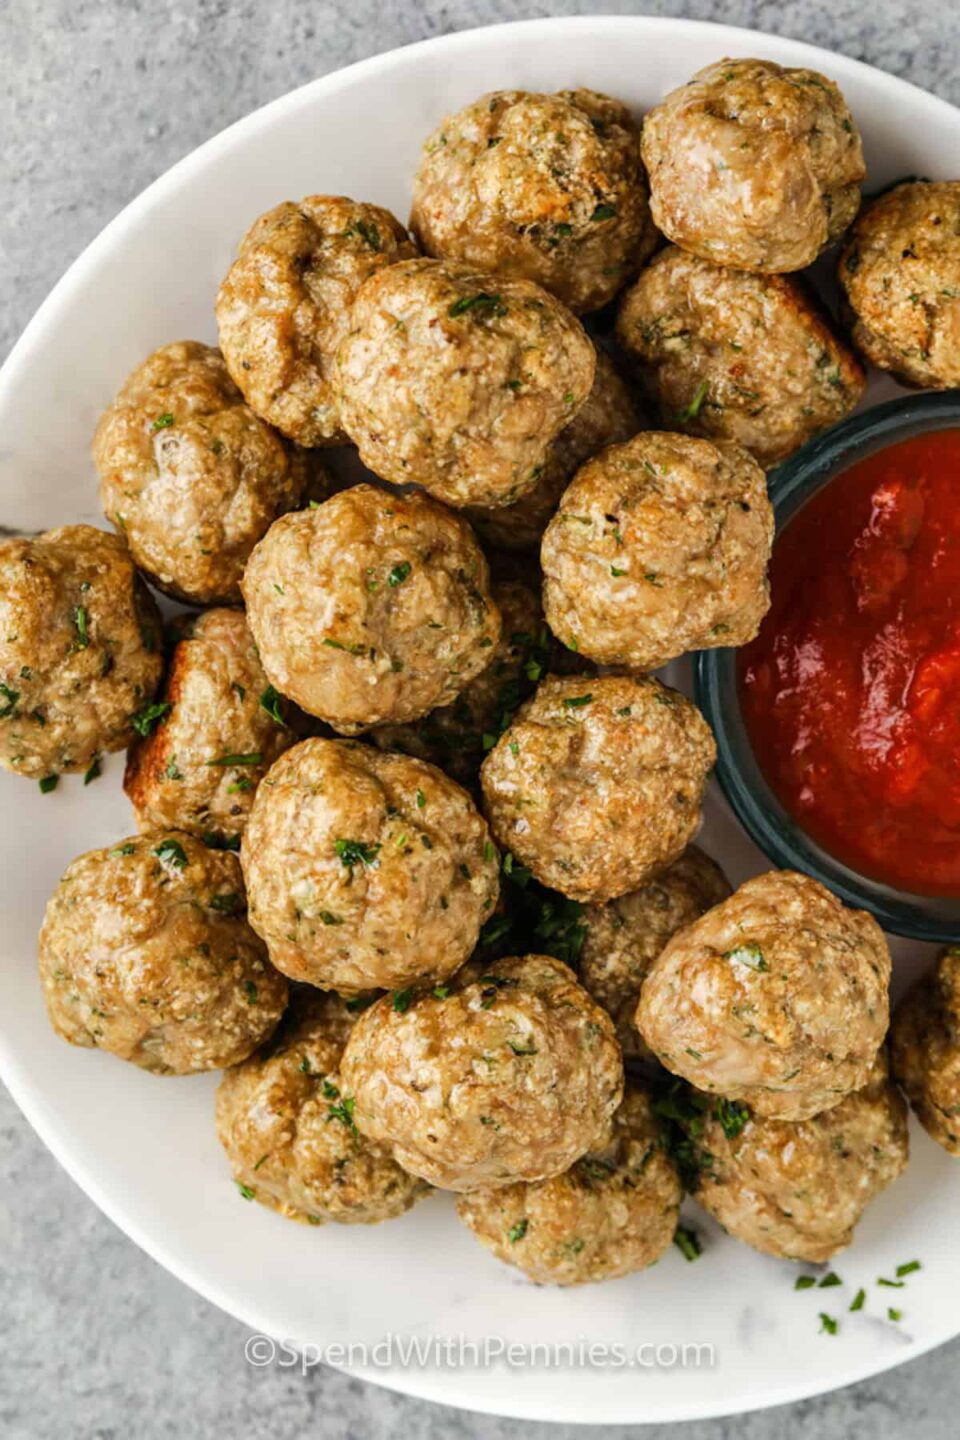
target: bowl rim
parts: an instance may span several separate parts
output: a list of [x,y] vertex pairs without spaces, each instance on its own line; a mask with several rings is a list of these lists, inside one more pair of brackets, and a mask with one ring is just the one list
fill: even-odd
[[[742,769],[731,737],[734,730],[745,734],[738,703],[734,714],[730,714],[729,692],[736,694],[735,648],[700,650],[693,661],[695,698],[716,737],[718,754],[715,773],[735,816],[761,851],[780,868],[797,869],[817,879],[846,903],[871,912],[884,929],[901,936],[935,943],[954,941],[960,936],[960,900],[943,897],[953,916],[939,912],[938,897],[915,896],[861,874],[816,843],[791,816],[757,768],[756,781]],[[905,395],[852,415],[805,444],[798,452],[769,474],[769,489],[778,535],[805,503],[857,460],[919,432],[960,427],[960,389]]]

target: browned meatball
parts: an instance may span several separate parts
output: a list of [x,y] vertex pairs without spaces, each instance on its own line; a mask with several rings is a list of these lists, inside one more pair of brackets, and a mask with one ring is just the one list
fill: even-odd
[[240,244],[238,257],[221,285],[216,304],[220,341],[229,371],[254,411],[300,445],[313,446],[344,443],[334,379],[336,350],[348,329],[350,307],[362,282],[392,263],[415,256],[417,251],[402,225],[384,208],[339,196],[313,195],[297,203],[287,201],[258,217]]
[[279,691],[344,734],[354,733],[378,724],[414,720],[451,701],[485,668],[500,636],[500,616],[488,590],[488,566],[467,522],[422,495],[393,496],[366,484],[338,493],[318,507],[282,518],[252,555],[243,583],[249,623],[267,676]]
[[613,1119],[613,1133],[607,1145],[590,1151],[563,1174],[533,1183],[520,1183],[460,1196],[456,1205],[460,1218],[499,1259],[516,1266],[537,1283],[572,1285],[620,1277],[653,1264],[669,1246],[675,1232],[682,1191],[676,1168],[662,1146],[660,1129],[647,1094],[634,1083],[627,1083],[623,1100]]
[[679,858],[638,889],[602,905],[586,906],[582,915],[585,931],[580,959],[580,982],[614,1019],[624,1054],[640,1060],[650,1056],[635,1027],[635,1014],[643,981],[651,966],[673,936],[731,894],[731,888],[719,866],[695,846],[690,845]]
[[507,506],[538,482],[551,444],[587,399],[594,381],[595,349],[579,322],[557,299],[529,281],[491,276],[469,265],[421,259],[395,265],[363,284],[351,312],[351,327],[338,352],[341,417],[365,464],[383,479],[402,485],[414,481],[447,505]]
[[716,752],[711,732],[695,707],[683,696],[656,681],[637,676],[553,677],[544,681],[485,760],[481,774],[485,808],[495,837],[527,866],[541,883],[582,902],[601,902],[629,893],[679,856],[697,828],[704,789]]
[[744,644],[755,636],[769,604],[767,569],[775,521],[761,466],[737,445],[660,432],[643,432],[623,445],[610,447],[584,465],[568,488],[543,537],[544,607],[549,627],[565,644],[599,663],[652,671],[689,650]]
[[724,59],[701,70],[648,113],[643,124],[642,150],[649,176],[653,220],[669,239],[695,254],[738,269],[765,272],[787,272],[802,269],[845,230],[857,213],[865,170],[861,139],[838,86],[821,74],[804,68],[784,68],[768,60]]
[[273,962],[291,977],[346,994],[445,980],[467,959],[499,895],[498,856],[485,823],[468,794],[434,767],[403,755],[391,755],[353,742],[309,739],[284,753],[259,787],[242,842],[242,861],[249,894],[250,923],[267,942]]
[[588,996],[565,963],[540,955],[501,959],[488,971],[476,964],[465,968],[452,985],[417,997],[384,997],[361,1015],[347,1043],[341,1070],[344,1093],[354,1101],[354,1121],[365,1136],[389,1147],[402,1168],[443,1188],[466,1191],[541,1179],[566,1171],[583,1153],[608,1143],[611,1117],[622,1099],[623,1066],[610,1019]]
[[0,541],[0,764],[15,773],[34,778],[87,769],[101,752],[115,752],[130,743],[138,715],[150,704],[162,674],[159,612],[135,571],[125,546],[117,537],[83,524],[50,531],[36,538]]
[[934,968],[913,986],[896,1009],[891,1030],[891,1058],[894,1075],[905,1091],[921,1123],[934,1140],[952,1155],[960,1155],[960,946],[943,950]]
[[307,459],[271,430],[246,404],[229,376],[219,351],[197,342],[178,342],[159,349],[131,374],[98,423],[93,448],[104,512],[125,538],[136,563],[163,590],[175,597],[202,604],[239,600],[239,585],[249,554],[275,519],[298,504],[307,476]]
[[697,435],[739,443],[767,468],[782,461],[814,435],[841,419],[856,405],[866,387],[865,373],[852,352],[835,336],[811,293],[793,278],[753,274],[729,269],[670,246],[657,255],[624,297],[616,323],[619,342],[636,362],[638,379],[661,424]]
[[602,94],[581,89],[549,95],[518,91],[491,92],[444,121],[427,141],[415,182],[411,226],[427,254],[468,263],[497,274],[534,280],[578,312],[605,305],[656,244],[637,132],[627,106]]
[[187,833],[159,831],[82,855],[70,864],[47,906],[39,941],[40,976],[54,1029],[71,1044],[100,1048],[158,1074],[185,1074],[221,1068],[244,1059],[273,1031],[287,1003],[287,982],[268,962],[265,947],[247,924],[240,866],[235,855],[209,849]]
[[154,711],[160,722],[135,743],[129,752],[124,783],[141,829],[170,828],[186,830],[212,843],[238,841],[247,820],[257,785],[276,758],[298,738],[285,719],[289,707],[268,683],[242,611],[215,608],[189,620],[174,650],[164,688]]
[[664,1065],[702,1090],[747,1103],[758,1115],[787,1120],[802,1120],[832,1107],[865,1083],[888,1028],[891,958],[883,932],[870,915],[846,908],[816,880],[790,871],[772,872],[754,878],[671,940],[650,969],[643,986],[635,1020],[643,1038]]
[[554,644],[543,619],[539,593],[520,580],[494,581],[490,592],[502,619],[500,638],[488,664],[452,703],[433,711],[419,722],[378,727],[369,736],[380,749],[395,750],[432,762],[463,784],[475,785],[484,755],[510,722],[517,708],[549,667]]
[[592,390],[582,407],[552,443],[546,455],[541,476],[532,489],[511,505],[485,509],[470,506],[466,512],[482,538],[488,545],[510,551],[520,551],[538,548],[544,529],[556,510],[563,492],[581,465],[606,446],[628,440],[641,428],[640,416],[631,393],[606,353],[597,348],[595,377]]
[[854,316],[853,341],[870,362],[892,373],[904,383],[925,388],[960,387],[960,182],[914,182],[900,184],[874,201],[857,220],[839,263],[839,277]]
[[430,1191],[427,1185],[402,1171],[386,1152],[360,1136],[340,1090],[339,1063],[354,1020],[341,998],[299,989],[282,1024],[268,1044],[226,1073],[217,1091],[216,1127],[242,1195],[268,1206],[290,1218],[311,1223],[375,1223],[401,1215]]
[[898,1091],[887,1079],[886,1058],[881,1051],[865,1085],[825,1112],[797,1122],[752,1116],[740,1106],[714,1102],[708,1107],[698,1145],[710,1160],[701,1166],[696,1198],[732,1236],[769,1255],[822,1264],[852,1242],[855,1228],[868,1204],[906,1169],[909,1149],[906,1108]]

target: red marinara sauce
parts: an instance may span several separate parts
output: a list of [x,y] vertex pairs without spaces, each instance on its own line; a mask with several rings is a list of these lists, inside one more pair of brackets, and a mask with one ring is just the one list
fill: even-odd
[[743,718],[760,767],[784,806],[805,832],[857,872],[912,893],[960,897],[960,429],[945,429],[898,442],[861,460],[826,484],[789,522],[775,544],[771,567],[772,605],[757,639],[740,652],[738,677]]

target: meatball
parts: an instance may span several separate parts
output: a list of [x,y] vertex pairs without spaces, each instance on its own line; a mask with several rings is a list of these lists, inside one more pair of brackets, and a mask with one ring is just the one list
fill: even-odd
[[298,738],[287,722],[285,704],[268,683],[242,611],[215,608],[189,620],[174,650],[165,686],[153,713],[159,712],[159,724],[136,742],[129,751],[124,782],[141,830],[173,828],[195,833],[210,843],[237,842],[247,820],[257,785],[276,758]]
[[597,662],[651,671],[690,650],[743,644],[754,637],[769,606],[767,567],[775,528],[763,471],[754,459],[737,445],[657,432],[644,432],[622,445],[610,447],[580,469],[544,534],[541,551],[544,579],[544,607],[549,627],[567,645]]
[[40,975],[53,1028],[71,1044],[100,1048],[158,1074],[186,1074],[221,1068],[244,1059],[275,1029],[287,1002],[287,982],[268,962],[265,948],[247,924],[240,866],[235,855],[210,849],[184,832],[159,831],[82,855],[70,864],[47,906],[39,941]]
[[500,636],[500,616],[488,590],[488,566],[467,522],[421,495],[393,496],[366,484],[338,493],[316,508],[288,516],[277,522],[252,555],[243,583],[249,623],[267,676],[277,689],[342,733],[351,734],[378,724],[412,721],[453,700],[487,665]]
[[817,881],[792,871],[773,872],[750,879],[728,898],[674,937],[654,962],[644,982],[635,1020],[644,1040],[666,1067],[702,1090],[747,1103],[759,1116],[800,1121],[830,1108],[864,1084],[886,1034],[889,1018],[890,953],[881,928],[867,913],[848,909]]
[[239,581],[252,548],[278,516],[298,505],[308,472],[305,458],[270,429],[246,404],[230,377],[218,350],[196,342],[178,342],[159,349],[131,374],[98,423],[93,445],[103,511],[126,540],[135,562],[166,594],[198,604],[239,601]]
[[826,1112],[796,1122],[752,1116],[743,1107],[721,1101],[709,1106],[698,1142],[710,1160],[701,1167],[696,1198],[732,1236],[765,1253],[793,1260],[823,1263],[851,1243],[855,1227],[869,1203],[906,1169],[909,1149],[906,1108],[898,1090],[888,1081],[885,1056],[882,1051],[863,1088],[855,1090]]
[[812,263],[823,248],[842,234],[857,213],[865,170],[861,138],[838,86],[817,72],[756,59],[726,59],[704,68],[647,114],[643,125],[642,152],[649,176],[653,220],[671,241],[699,256],[738,269],[771,273],[797,271]]
[[340,196],[314,195],[296,203],[286,201],[258,218],[241,242],[237,258],[220,287],[216,305],[220,342],[229,371],[254,411],[299,445],[311,447],[343,443],[346,437],[341,426],[334,376],[336,350],[349,329],[349,311],[360,284],[389,265],[415,257],[418,251],[403,227],[387,209]]
[[960,947],[952,947],[942,952],[932,971],[914,985],[897,1007],[891,1031],[892,1064],[895,1077],[902,1086],[921,1123],[934,1140],[953,1155],[960,1155]]
[[117,537],[83,524],[55,529],[35,538],[0,541],[0,764],[15,773],[34,778],[87,769],[101,752],[118,751],[129,743],[139,713],[150,703],[162,676],[161,616],[135,570],[125,546]]
[[525,705],[484,762],[481,777],[485,807],[495,838],[524,864],[541,883],[577,901],[599,903],[628,893],[679,856],[699,825],[703,792],[717,753],[710,730],[694,706],[684,696],[647,677],[610,675],[601,677],[548,677]]
[[578,313],[603,306],[651,252],[656,242],[637,132],[627,105],[604,95],[581,89],[549,95],[517,91],[492,92],[445,120],[427,141],[415,182],[410,225],[426,253],[508,276],[537,282]]
[[583,1153],[608,1144],[611,1118],[622,1097],[623,1068],[611,1021],[578,984],[572,971],[563,962],[541,955],[503,958],[489,971],[478,965],[468,966],[452,985],[401,1003],[386,996],[362,1014],[348,1040],[341,1067],[343,1090],[354,1102],[353,1117],[362,1134],[389,1147],[403,1169],[445,1189],[468,1191],[543,1179],[567,1170]]
[[286,752],[271,769],[258,790],[242,842],[242,862],[249,894],[250,922],[267,943],[274,965],[293,978],[346,994],[446,980],[466,959],[475,945],[481,925],[497,905],[500,863],[486,824],[467,793],[430,764],[348,741],[308,739]]
[[423,1182],[406,1174],[382,1149],[362,1138],[340,1093],[339,1064],[354,1018],[340,998],[305,989],[297,992],[281,1027],[268,1044],[226,1073],[217,1091],[216,1113],[217,1129],[242,1194],[295,1219],[308,1222],[375,1223],[401,1215],[429,1191]]
[[614,1019],[621,1047],[628,1057],[647,1060],[650,1056],[640,1039],[634,1021],[642,983],[651,965],[674,935],[731,894],[731,888],[719,866],[696,846],[690,846],[679,858],[635,891],[604,904],[585,907],[582,918],[585,929],[580,959],[580,982]]
[[414,480],[436,498],[452,505],[506,506],[537,484],[556,436],[568,425],[590,393],[595,373],[595,349],[579,322],[555,298],[528,281],[491,276],[468,265],[421,259],[395,265],[363,284],[351,312],[351,327],[338,352],[342,420],[366,465],[383,479],[403,485]]
[[452,703],[435,710],[417,723],[382,726],[372,732],[370,738],[382,749],[399,751],[432,762],[465,785],[475,785],[483,756],[510,722],[519,704],[534,689],[536,682],[549,667],[553,643],[543,619],[539,593],[521,581],[509,580],[492,584],[492,598],[501,616],[502,625],[499,643],[490,654],[489,662]]
[[867,379],[855,356],[832,332],[813,297],[796,279],[734,271],[670,246],[655,257],[625,296],[616,322],[619,342],[637,363],[637,377],[660,422],[708,438],[734,441],[748,450],[765,468],[778,464],[816,434],[843,418],[861,399]]
[[675,1166],[662,1146],[660,1129],[646,1092],[629,1082],[613,1121],[613,1131],[609,1143],[588,1153],[563,1174],[531,1183],[519,1183],[460,1196],[456,1204],[459,1217],[499,1259],[516,1266],[537,1283],[571,1285],[616,1278],[651,1266],[668,1248],[675,1232],[683,1190]]
[[858,219],[839,262],[839,278],[854,316],[853,342],[869,361],[911,386],[940,389],[960,386],[960,182],[917,182],[902,183],[874,201]]
[[588,398],[574,417],[552,443],[545,458],[542,475],[532,489],[511,505],[486,509],[470,507],[466,512],[483,540],[491,546],[509,551],[537,550],[546,525],[556,510],[564,491],[579,467],[605,446],[626,441],[640,429],[640,416],[630,391],[606,353],[598,348],[594,383]]

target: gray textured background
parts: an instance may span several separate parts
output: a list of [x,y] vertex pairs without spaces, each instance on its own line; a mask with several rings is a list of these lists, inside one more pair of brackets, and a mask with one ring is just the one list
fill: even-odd
[[[521,0],[185,0],[0,0],[0,360],[54,281],[109,218],[174,161],[232,121],[297,84],[369,54],[430,36],[498,20],[585,12],[678,14],[733,23],[805,39],[876,64],[960,104],[960,5],[951,0],[733,0],[539,5]],[[404,1436],[455,1440],[595,1436],[602,1431],[496,1421],[411,1401],[319,1369],[304,1381],[288,1372],[252,1369],[243,1361],[244,1330],[161,1271],[110,1225],[50,1159],[4,1092],[0,1095],[0,1349],[0,1435],[13,1440],[118,1440],[272,1435],[272,1439]],[[960,1341],[881,1378],[812,1402],[739,1420],[623,1431],[672,1440],[807,1440],[902,1440],[954,1440],[960,1411]]]

